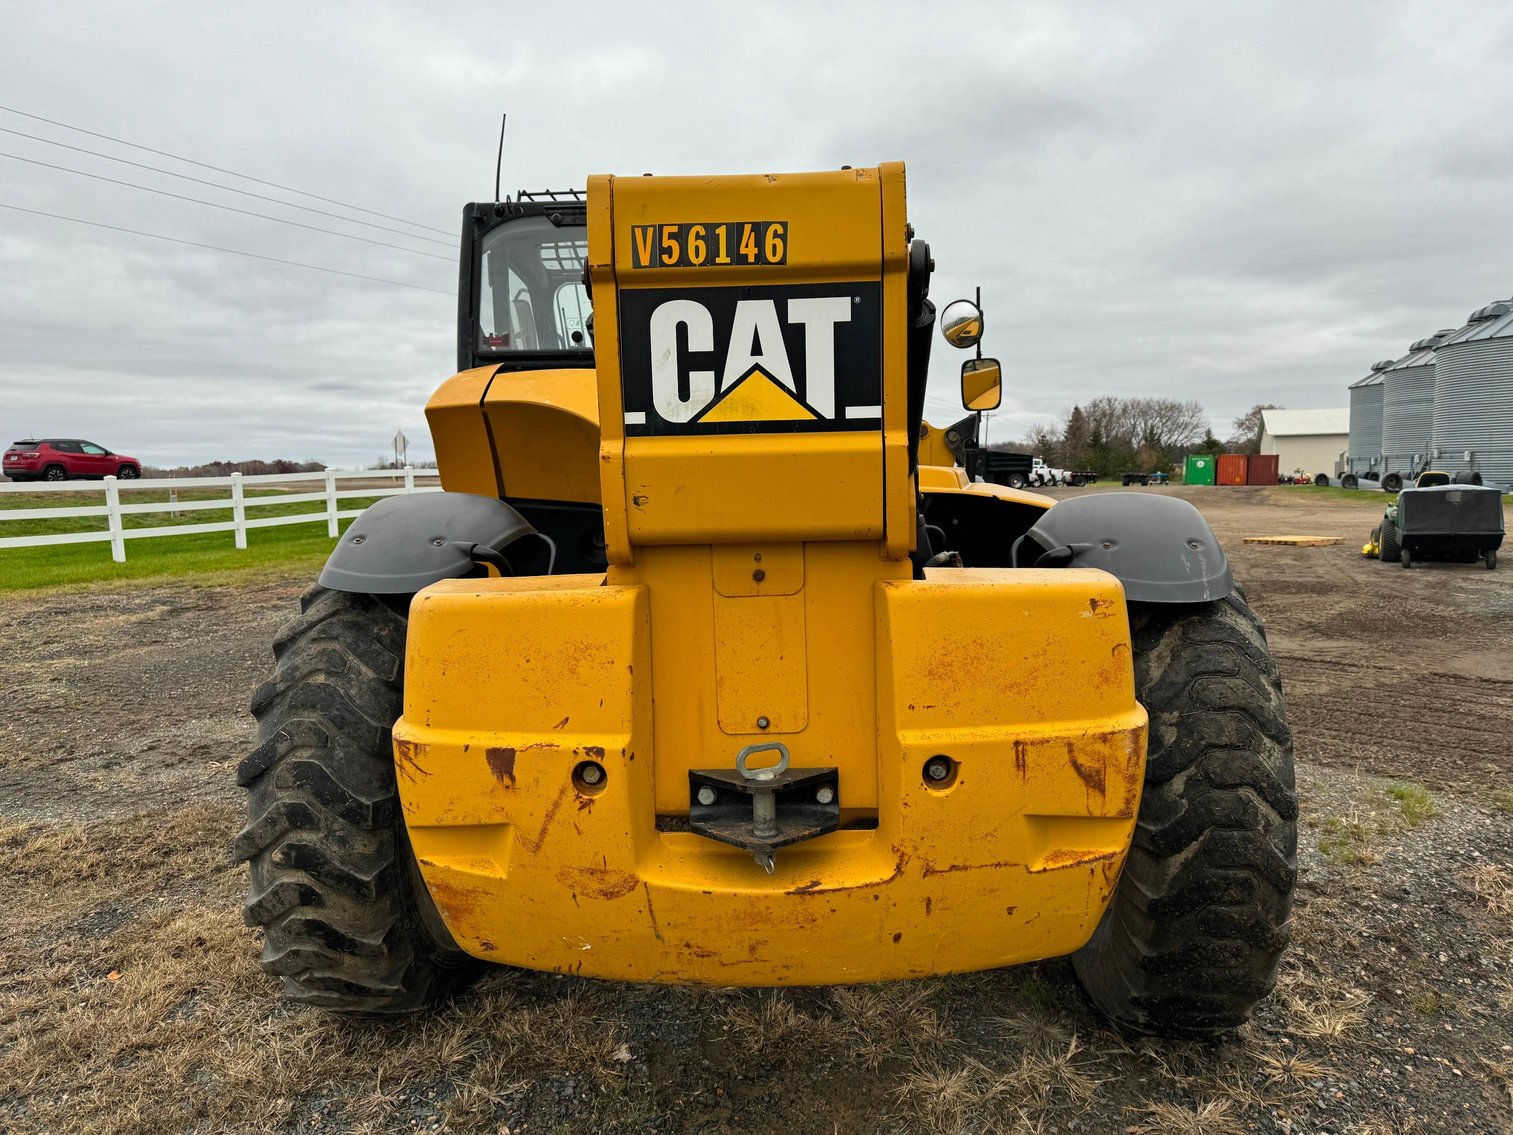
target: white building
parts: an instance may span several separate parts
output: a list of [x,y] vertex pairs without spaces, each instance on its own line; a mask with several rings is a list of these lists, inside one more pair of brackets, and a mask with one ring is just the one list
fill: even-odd
[[1348,447],[1349,431],[1349,408],[1327,409],[1263,409],[1259,453],[1278,455],[1279,475],[1286,476],[1299,469],[1312,476],[1322,472],[1334,480],[1337,473],[1337,462]]

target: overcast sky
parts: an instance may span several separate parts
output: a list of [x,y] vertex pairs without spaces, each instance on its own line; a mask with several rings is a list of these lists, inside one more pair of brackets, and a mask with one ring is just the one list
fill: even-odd
[[[396,428],[410,436],[412,459],[431,455],[422,405],[455,365],[455,236],[464,202],[491,197],[498,112],[510,111],[505,188],[583,185],[588,174],[784,171],[907,161],[910,217],[936,253],[938,303],[981,284],[988,315],[986,351],[1003,359],[1008,389],[992,436],[1006,439],[1097,394],[1199,398],[1223,437],[1233,417],[1261,400],[1296,407],[1345,405],[1345,386],[1422,336],[1513,290],[1513,131],[1513,8],[1504,3],[947,3],[439,4],[0,3],[0,105],[418,222],[440,234],[366,216],[412,238],[312,215],[0,132],[0,152],[401,244],[437,259],[260,220],[0,157],[0,203],[411,284],[373,283],[0,209],[0,434],[86,436],[152,464],[285,457],[363,464],[385,453]],[[0,126],[276,197],[277,191],[0,111]],[[957,418],[956,353],[937,341],[928,414],[940,423]]]

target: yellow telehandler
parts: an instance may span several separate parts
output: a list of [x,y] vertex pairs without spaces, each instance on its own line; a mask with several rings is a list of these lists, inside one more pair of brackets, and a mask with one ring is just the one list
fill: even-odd
[[[1268,645],[1208,524],[1185,501],[1113,492],[1053,500],[970,480],[922,413],[935,310],[927,294],[934,261],[906,218],[903,164],[791,175],[591,178],[586,192],[546,193],[466,206],[459,295],[459,369],[427,406],[445,493],[385,498],[353,522],[275,645],[276,673],[253,696],[260,742],[238,767],[249,815],[234,849],[251,866],[246,918],[265,932],[262,964],[292,998],[353,1016],[407,1013],[436,1002],[488,963],[629,981],[761,986],[878,981],[975,970],[1068,954],[1092,1001],[1132,1030],[1202,1037],[1240,1024],[1271,988],[1289,928],[1297,819],[1290,738]],[[998,405],[1001,368],[980,351],[963,369],[963,405],[973,411]],[[941,321],[953,346],[977,346],[986,320],[972,303]]]

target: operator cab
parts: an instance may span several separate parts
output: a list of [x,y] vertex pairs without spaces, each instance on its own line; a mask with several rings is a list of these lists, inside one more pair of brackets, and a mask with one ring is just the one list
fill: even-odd
[[465,207],[459,293],[458,370],[494,366],[503,371],[593,367],[591,303],[584,282],[587,257],[586,204],[580,191],[520,192],[516,200],[470,204]]

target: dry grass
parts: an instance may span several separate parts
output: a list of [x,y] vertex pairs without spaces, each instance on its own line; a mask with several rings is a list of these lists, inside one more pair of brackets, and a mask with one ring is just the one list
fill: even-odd
[[1188,1105],[1155,1102],[1140,1109],[1138,1113],[1146,1117],[1146,1121],[1129,1125],[1125,1130],[1131,1135],[1246,1135],[1247,1128],[1243,1121],[1234,1114],[1231,1102],[1224,1099],[1211,1099],[1200,1104]]
[[1491,913],[1513,919],[1513,868],[1503,864],[1486,864],[1470,870],[1465,876],[1474,894],[1481,899]]

